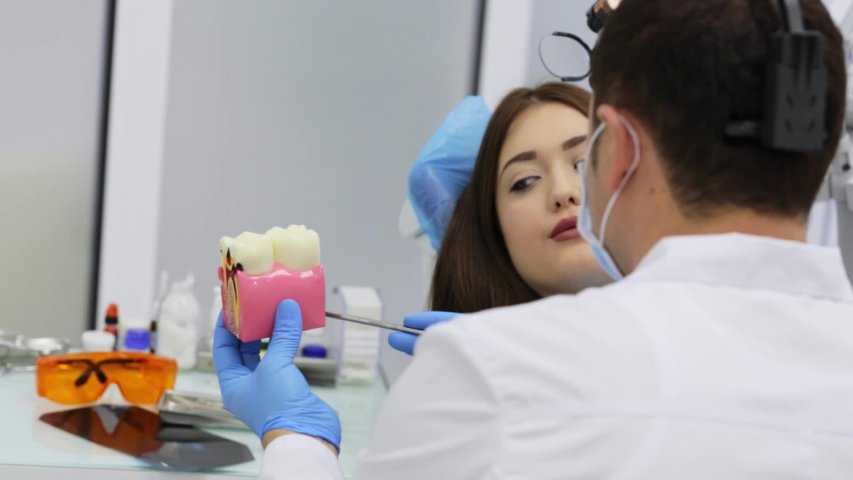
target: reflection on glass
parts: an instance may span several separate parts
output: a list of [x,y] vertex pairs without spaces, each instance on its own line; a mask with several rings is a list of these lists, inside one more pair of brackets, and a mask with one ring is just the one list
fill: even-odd
[[245,445],[189,426],[166,424],[157,414],[135,406],[96,405],[82,408],[44,414],[39,419],[65,431],[106,447],[134,456],[154,467],[185,471],[196,471],[223,467],[253,460],[252,454]]

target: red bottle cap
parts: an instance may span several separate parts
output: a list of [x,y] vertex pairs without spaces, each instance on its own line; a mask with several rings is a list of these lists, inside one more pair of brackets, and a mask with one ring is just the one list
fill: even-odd
[[105,323],[108,325],[116,325],[118,322],[118,308],[116,303],[111,303],[108,307],[105,319]]

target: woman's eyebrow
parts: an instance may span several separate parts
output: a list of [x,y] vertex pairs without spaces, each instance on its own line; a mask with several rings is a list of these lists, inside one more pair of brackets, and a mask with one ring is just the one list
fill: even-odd
[[564,142],[562,147],[564,151],[571,149],[578,145],[582,143],[587,139],[586,135],[579,135],[581,136],[576,136]]
[[535,151],[525,151],[514,156],[504,165],[501,171],[499,176],[502,175],[509,165],[516,162],[523,161],[534,160],[537,156]]
[[[507,167],[513,163],[521,161],[527,161],[536,159],[537,155],[535,151],[526,151],[513,156],[503,167],[499,176],[503,174]],[[571,138],[563,143],[562,148],[564,151],[569,150],[582,143],[586,140],[587,136],[585,135],[579,135]]]

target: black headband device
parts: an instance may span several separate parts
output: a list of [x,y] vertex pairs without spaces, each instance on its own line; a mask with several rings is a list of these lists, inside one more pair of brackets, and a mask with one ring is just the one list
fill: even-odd
[[828,78],[824,48],[825,39],[819,31],[805,29],[799,0],[777,0],[782,29],[771,34],[769,40],[762,119],[731,122],[726,126],[726,137],[741,139],[759,138],[764,147],[791,152],[814,152],[822,149],[826,139],[825,119]]
[[[764,147],[788,152],[814,152],[822,149],[827,137],[825,125],[826,102],[828,86],[828,74],[825,62],[825,39],[818,30],[805,30],[800,0],[774,0],[773,4],[780,19],[781,29],[770,34],[766,66],[762,118],[732,121],[725,126],[725,136],[730,139],[759,140]],[[588,26],[597,33],[606,23],[608,13],[604,8],[597,12],[592,7],[587,13]]]

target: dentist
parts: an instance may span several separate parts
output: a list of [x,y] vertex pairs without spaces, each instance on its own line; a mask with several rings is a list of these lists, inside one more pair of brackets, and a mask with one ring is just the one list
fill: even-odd
[[[585,197],[579,226],[608,274],[621,281],[605,287],[465,316],[430,328],[419,342],[412,364],[391,390],[355,479],[595,478],[658,479],[848,478],[853,469],[853,294],[838,249],[805,244],[806,216],[837,146],[843,124],[846,77],[842,38],[820,0],[624,0],[608,19],[593,55],[591,83],[594,96],[585,166]],[[255,344],[242,345],[220,325],[216,332],[214,354],[225,406],[262,437],[265,448],[263,478],[342,478],[336,457],[341,441],[337,414],[313,394],[292,362],[301,334],[301,313],[293,301],[281,303],[267,357],[259,362]]]

